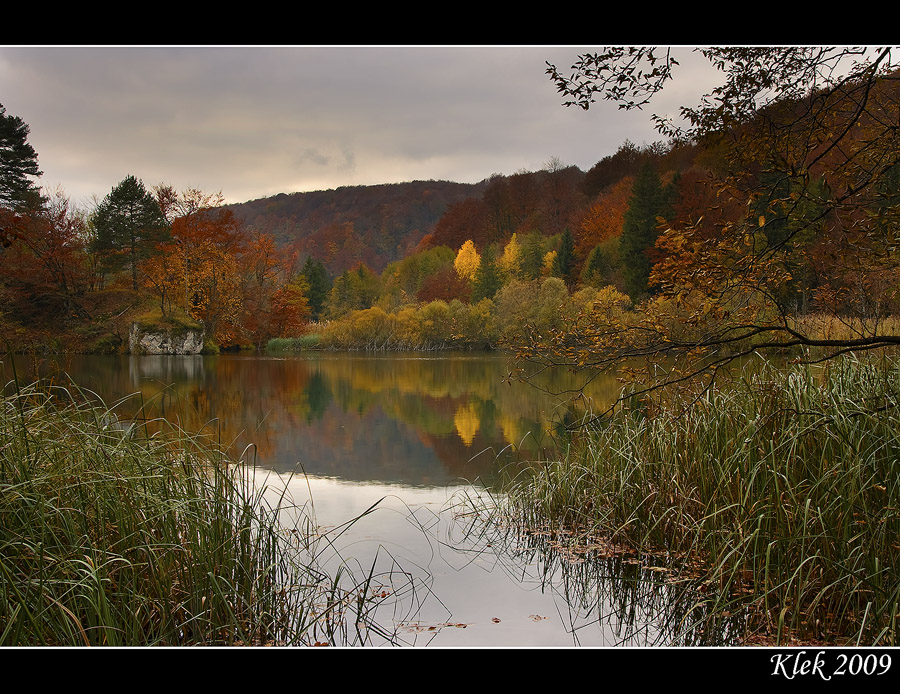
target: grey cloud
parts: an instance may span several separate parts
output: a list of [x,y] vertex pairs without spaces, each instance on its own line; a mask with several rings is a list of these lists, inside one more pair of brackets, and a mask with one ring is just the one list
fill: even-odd
[[31,48],[0,47],[0,96],[8,111],[28,121],[46,185],[61,184],[73,197],[102,196],[129,172],[152,184],[164,179],[177,187],[195,186],[222,191],[230,202],[322,185],[332,187],[429,177],[472,182],[493,174],[536,168],[552,156],[586,169],[616,149],[626,137],[638,143],[655,139],[647,113],[626,114],[605,103],[588,112],[565,108],[544,72],[546,59],[561,65],[571,64],[582,48],[524,46],[520,47],[213,47]]

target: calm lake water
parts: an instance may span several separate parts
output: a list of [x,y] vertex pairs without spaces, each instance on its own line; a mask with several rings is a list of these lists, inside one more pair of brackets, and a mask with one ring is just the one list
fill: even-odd
[[[380,610],[378,618],[403,644],[449,646],[650,646],[691,642],[672,633],[688,604],[658,582],[657,574],[621,559],[572,565],[543,550],[538,541],[521,539],[472,515],[467,499],[490,497],[501,467],[549,457],[566,441],[560,424],[583,412],[569,400],[508,378],[512,367],[505,356],[496,354],[407,354],[311,353],[294,356],[63,356],[35,361],[17,357],[18,378],[31,381],[36,374],[93,391],[126,418],[139,411],[177,421],[187,430],[207,432],[229,447],[273,492],[286,486],[293,501],[314,511],[316,524],[336,535],[342,524],[373,508],[336,538],[328,565],[344,563],[363,576],[374,567],[392,598]],[[534,381],[543,388],[557,392],[579,385],[572,374],[543,374]],[[618,393],[618,384],[612,379],[593,381],[587,394],[597,403],[607,403]],[[13,376],[7,360],[3,367],[4,382]]]

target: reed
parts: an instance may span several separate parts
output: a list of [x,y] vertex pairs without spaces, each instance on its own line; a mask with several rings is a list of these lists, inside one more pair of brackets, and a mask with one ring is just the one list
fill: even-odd
[[503,512],[524,530],[555,534],[570,543],[603,542],[632,547],[650,556],[676,559],[672,580],[693,585],[704,608],[725,614],[747,610],[747,638],[768,638],[778,643],[807,642],[895,646],[900,605],[900,367],[891,362],[871,362],[849,357],[818,369],[799,366],[787,369],[766,366],[746,371],[737,383],[712,390],[685,412],[673,407],[652,413],[636,408],[577,436],[560,460],[543,463],[513,481]]
[[[120,422],[113,408],[86,403],[82,393],[70,389],[10,386],[12,393],[0,399],[0,645],[167,645],[235,645],[335,643],[352,639],[370,606],[340,573],[328,575],[317,564],[317,535],[309,516],[288,508],[285,498],[269,501],[266,490],[252,482],[251,468],[231,463],[209,440],[180,431],[165,422]],[[288,528],[284,523],[285,515],[301,518]]]

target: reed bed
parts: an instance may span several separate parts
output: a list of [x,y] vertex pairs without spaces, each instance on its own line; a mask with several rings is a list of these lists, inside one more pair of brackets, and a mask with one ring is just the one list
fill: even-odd
[[[266,490],[248,482],[252,475],[246,466],[232,464],[211,441],[182,432],[165,422],[154,422],[155,435],[145,423],[120,422],[113,408],[86,403],[80,392],[32,386],[21,388],[13,383],[0,401],[0,645],[96,645],[125,646],[333,644],[355,642],[371,605],[361,588],[348,587],[340,570],[331,576],[317,566],[317,535],[309,516],[287,508],[285,499],[266,501]],[[284,515],[301,518],[285,528]]]
[[653,558],[648,563],[671,566],[669,581],[696,588],[698,607],[725,615],[744,609],[747,615],[745,639],[752,642],[896,645],[900,604],[900,367],[894,362],[874,362],[848,357],[818,369],[801,366],[786,369],[765,366],[746,371],[739,381],[710,391],[685,413],[673,408],[651,414],[637,407],[577,436],[561,460],[542,463],[513,481],[502,512],[525,532],[540,532],[570,545],[625,545]]

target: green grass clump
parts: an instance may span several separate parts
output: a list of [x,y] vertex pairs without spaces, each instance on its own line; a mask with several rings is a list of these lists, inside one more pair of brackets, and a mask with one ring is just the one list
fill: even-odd
[[506,510],[524,529],[549,528],[576,534],[580,539],[601,538],[651,554],[679,558],[682,579],[697,588],[698,601],[724,614],[746,609],[749,638],[762,635],[779,643],[806,642],[896,646],[900,611],[900,366],[870,363],[847,357],[822,369],[764,367],[735,383],[712,390],[686,412],[622,412],[607,423],[577,437],[562,460],[543,464],[514,482]]
[[171,310],[164,315],[158,307],[153,307],[135,318],[135,320],[142,328],[150,330],[169,330],[179,334],[188,331],[202,331],[204,326],[181,309]]
[[113,409],[85,404],[77,392],[9,386],[13,394],[0,397],[0,645],[111,645],[115,646],[304,644],[348,640],[367,609],[356,592],[339,589],[339,580],[316,568],[316,542],[309,519],[285,528],[282,500],[267,504],[263,491],[247,481],[253,476],[246,466],[230,464],[209,442],[176,430],[149,436],[147,426],[119,421]]
[[273,338],[268,341],[266,345],[266,350],[272,352],[278,352],[301,351],[310,349],[314,349],[319,346],[321,338],[319,334],[308,334],[297,337],[287,338]]

